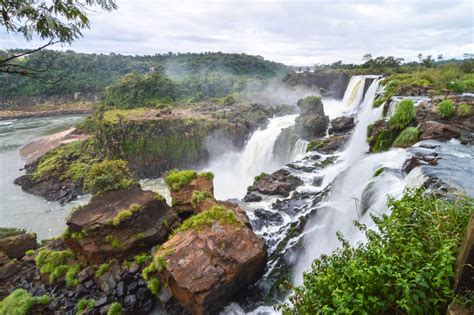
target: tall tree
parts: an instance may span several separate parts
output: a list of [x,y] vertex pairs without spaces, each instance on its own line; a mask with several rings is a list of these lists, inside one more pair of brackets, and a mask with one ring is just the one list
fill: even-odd
[[48,69],[36,69],[26,66],[21,62],[22,58],[28,55],[44,49],[52,45],[59,43],[69,44],[76,39],[82,36],[82,30],[90,27],[90,21],[87,14],[97,9],[107,11],[115,10],[117,7],[115,0],[51,0],[47,1],[39,0],[0,0],[0,26],[3,26],[7,32],[17,34],[22,34],[26,40],[30,41],[34,38],[38,38],[44,41],[44,44],[36,48],[18,53],[4,52],[0,54],[0,72],[27,75],[35,75]]

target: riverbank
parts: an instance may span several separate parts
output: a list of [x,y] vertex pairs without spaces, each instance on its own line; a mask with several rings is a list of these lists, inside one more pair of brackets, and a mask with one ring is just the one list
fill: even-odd
[[74,103],[54,104],[39,104],[37,105],[19,108],[13,108],[6,110],[0,110],[0,121],[16,119],[27,118],[33,118],[50,117],[72,115],[80,115],[89,114],[93,112],[93,103],[89,102],[72,102]]

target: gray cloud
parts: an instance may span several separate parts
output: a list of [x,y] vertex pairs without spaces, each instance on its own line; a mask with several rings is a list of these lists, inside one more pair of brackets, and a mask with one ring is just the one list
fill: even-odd
[[[127,54],[149,54],[169,52],[198,52],[209,51],[240,52],[261,55],[268,59],[296,65],[308,65],[343,60],[347,62],[360,62],[363,53],[377,55],[397,55],[413,61],[419,52],[426,54],[443,54],[447,57],[460,57],[464,52],[474,52],[473,25],[473,5],[472,0],[432,1],[418,0],[346,0],[297,0],[289,1],[267,0],[252,1],[246,0],[184,0],[180,1],[162,0],[118,0],[119,10],[112,13],[97,14],[91,17],[93,23],[91,29],[84,32],[84,37],[65,49],[72,49],[83,52],[113,52]],[[6,34],[0,30],[0,48],[24,47],[38,43],[25,43],[21,37]]]

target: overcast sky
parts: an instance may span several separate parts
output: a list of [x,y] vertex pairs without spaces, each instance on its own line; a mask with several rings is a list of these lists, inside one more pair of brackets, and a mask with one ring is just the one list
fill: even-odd
[[[446,57],[461,57],[463,53],[474,53],[474,6],[472,0],[399,0],[391,1],[307,0],[280,1],[272,0],[179,0],[116,0],[120,9],[111,13],[93,14],[91,29],[84,31],[84,37],[73,44],[62,48],[83,52],[134,54],[149,54],[169,52],[202,52],[207,51],[240,52],[263,56],[268,59],[291,65],[310,65],[340,60],[359,63],[363,54],[370,53],[374,55],[392,55],[414,61],[418,53],[437,55],[442,54]],[[27,43],[19,36],[8,34],[2,29],[0,33],[0,48],[17,48],[30,47],[38,43]]]

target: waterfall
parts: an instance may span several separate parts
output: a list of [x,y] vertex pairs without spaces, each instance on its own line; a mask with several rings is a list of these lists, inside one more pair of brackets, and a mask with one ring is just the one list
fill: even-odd
[[299,138],[293,146],[290,156],[289,161],[295,161],[300,159],[305,155],[307,148],[309,142],[305,140]]
[[[335,165],[323,171],[329,174],[337,173],[332,183],[330,192],[324,201],[316,205],[317,215],[307,225],[303,235],[303,250],[294,269],[294,282],[298,285],[302,284],[303,272],[309,269],[313,260],[323,254],[328,254],[341,245],[335,233],[339,231],[353,244],[365,238],[353,225],[353,220],[358,220],[370,227],[373,222],[368,215],[363,216],[364,211],[374,214],[386,212],[386,194],[397,196],[403,192],[404,185],[402,177],[398,171],[406,158],[406,151],[401,148],[378,154],[364,155],[368,147],[366,140],[367,126],[382,117],[383,108],[373,108],[372,104],[380,81],[375,78],[365,95],[364,100],[360,105],[352,104],[355,108],[359,108],[357,119],[357,125],[345,151],[341,154],[342,162]],[[373,177],[374,171],[383,166],[387,170],[379,176]]]
[[342,103],[350,110],[354,110],[356,106],[360,104],[364,95],[365,76],[352,76],[345,92]]
[[206,169],[214,172],[215,176],[215,195],[218,199],[239,198],[243,197],[246,192],[246,187],[253,183],[253,178],[262,172],[272,172],[281,167],[275,160],[273,154],[273,147],[282,129],[287,128],[294,125],[297,115],[287,115],[269,119],[268,125],[264,128],[256,130],[252,135],[241,152],[229,152],[212,158]]

